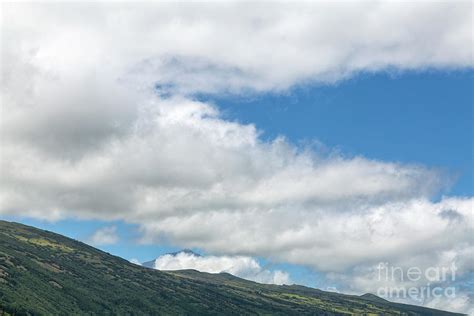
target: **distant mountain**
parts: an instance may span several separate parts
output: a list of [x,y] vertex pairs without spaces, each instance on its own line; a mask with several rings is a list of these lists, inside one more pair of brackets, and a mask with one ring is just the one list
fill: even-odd
[[374,294],[370,293],[367,293],[360,296],[360,297],[367,300],[375,302],[384,303],[390,302]]
[[165,272],[142,267],[79,242],[54,233],[15,223],[0,221],[0,315],[251,315],[420,315],[461,315],[421,307],[368,299],[366,295],[362,297],[331,293],[296,285],[288,286],[265,285],[241,279],[226,273],[214,274],[203,273],[192,270],[173,271]]
[[[182,253],[182,254],[193,255],[197,257],[201,257],[201,255],[189,249],[182,249],[184,250],[179,250],[181,251],[167,253],[162,255],[168,255],[175,256]],[[149,268],[155,268],[155,265],[156,259],[153,260],[145,262],[142,263],[142,266]]]

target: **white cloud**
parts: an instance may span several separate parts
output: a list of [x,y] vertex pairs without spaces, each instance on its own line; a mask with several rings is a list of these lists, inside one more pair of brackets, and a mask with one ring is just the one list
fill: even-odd
[[[0,214],[19,214],[43,219],[80,218],[124,221],[140,225],[147,241],[166,240],[184,246],[201,248],[212,253],[240,256],[264,256],[277,260],[301,264],[329,273],[353,286],[354,291],[369,290],[378,284],[356,277],[383,259],[402,265],[442,264],[448,259],[457,263],[464,274],[474,269],[468,257],[472,252],[472,198],[444,197],[440,202],[431,202],[431,197],[452,182],[445,175],[422,166],[322,153],[313,148],[297,148],[281,137],[268,142],[261,140],[257,127],[224,120],[215,105],[193,101],[193,93],[253,92],[282,91],[295,85],[310,82],[326,83],[348,78],[360,72],[438,69],[471,68],[471,2],[367,2],[354,4],[324,2],[270,5],[266,3],[186,4],[157,3],[140,5],[91,3],[2,4],[1,96]],[[99,231],[110,242],[116,232]]]
[[[361,157],[345,158],[335,154],[326,156],[310,149],[299,150],[280,137],[269,143],[260,141],[256,127],[222,120],[217,109],[206,104],[180,99],[153,100],[140,118],[126,135],[113,138],[96,149],[72,160],[61,155],[29,143],[22,144],[4,137],[4,150],[2,154],[3,190],[2,208],[4,212],[15,212],[22,209],[27,215],[54,218],[72,216],[70,209],[78,216],[106,219],[125,219],[137,222],[218,211],[248,211],[287,209],[303,210],[309,208],[314,212],[320,207],[338,211],[364,203],[376,204],[429,196],[440,188],[440,178],[436,172],[422,167],[370,160]],[[44,209],[51,209],[47,214]]]
[[116,231],[117,230],[115,226],[107,226],[109,227],[104,227],[97,230],[90,236],[89,241],[91,244],[96,245],[110,245],[114,244],[118,242],[119,238]]
[[171,270],[194,269],[202,272],[215,273],[225,272],[239,277],[261,283],[274,284],[290,284],[290,278],[288,273],[278,270],[271,271],[262,267],[255,259],[245,256],[197,256],[191,253],[180,252],[176,254],[166,254],[159,257],[155,260],[154,268],[161,270]]
[[[116,3],[72,3],[4,4],[3,26],[4,57],[17,60],[12,63],[4,61],[7,80],[21,89],[30,88],[21,78],[29,80],[29,76],[46,76],[51,80],[82,80],[77,71],[92,74],[87,78],[94,81],[93,73],[100,68],[100,78],[106,75],[138,85],[153,83],[173,92],[236,91],[249,90],[264,91],[285,89],[295,84],[309,81],[330,82],[349,77],[361,71],[373,72],[388,69],[458,68],[472,66],[471,43],[471,5],[469,1],[434,2],[395,2],[365,1],[354,3],[321,1],[317,2],[258,3],[234,2],[218,3],[177,3],[166,2],[122,4]],[[19,66],[24,67],[20,75],[13,69]]]
[[[374,264],[380,261],[415,263],[426,265],[431,264],[444,264],[442,254],[452,252],[449,260],[456,260],[460,273],[472,270],[472,263],[468,254],[472,248],[471,235],[473,226],[472,199],[447,198],[437,203],[432,203],[426,200],[414,200],[376,205],[353,204],[349,211],[339,210],[333,206],[316,203],[305,206],[301,205],[281,207],[247,209],[238,211],[225,210],[173,215],[160,221],[145,223],[141,226],[149,237],[163,235],[172,241],[192,247],[204,247],[211,252],[259,254],[298,264],[310,265],[321,271],[332,272],[342,271],[360,264]],[[464,219],[455,223],[440,217],[439,213],[446,209],[455,209]]]

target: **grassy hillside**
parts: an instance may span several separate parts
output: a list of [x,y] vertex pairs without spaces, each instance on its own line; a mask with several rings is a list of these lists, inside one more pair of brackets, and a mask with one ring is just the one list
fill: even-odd
[[170,272],[164,272],[138,266],[77,241],[56,234],[20,224],[0,221],[0,314],[27,315],[169,315],[177,314],[182,315],[224,314],[245,315],[255,314],[272,315],[422,315],[456,315],[451,313],[413,306],[398,304],[361,297],[330,293],[300,286],[287,286],[265,285],[248,281],[226,274],[208,274],[190,270]]

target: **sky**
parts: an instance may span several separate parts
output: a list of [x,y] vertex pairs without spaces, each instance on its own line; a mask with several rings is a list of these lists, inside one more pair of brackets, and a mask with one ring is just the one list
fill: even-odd
[[[429,282],[444,289],[455,286],[456,297],[400,298],[404,302],[474,314],[473,299],[473,131],[472,4],[466,1],[405,3],[368,1],[349,3],[321,1],[277,4],[232,2],[218,4],[180,3],[2,3],[0,158],[0,217],[61,233],[137,263],[157,259],[155,266],[161,269],[194,268],[211,272],[225,271],[259,282],[282,284],[295,283],[347,293],[375,293],[383,287],[423,287]],[[386,280],[376,278],[380,262],[403,269],[418,268],[423,271],[456,265],[456,280],[409,280],[399,277]],[[164,255],[187,247],[202,255]]]
[[361,155],[374,159],[398,161],[405,163],[417,163],[436,168],[445,168],[452,174],[456,175],[456,180],[446,193],[469,196],[473,195],[472,174],[472,137],[473,127],[472,88],[473,72],[469,70],[455,71],[429,71],[423,72],[408,72],[401,74],[386,72],[379,74],[366,74],[332,85],[305,85],[284,93],[255,96],[227,97],[214,98],[210,96],[201,98],[219,105],[229,119],[247,123],[254,123],[262,129],[264,139],[272,139],[282,134],[294,143],[317,141],[330,148],[337,148],[346,155]]

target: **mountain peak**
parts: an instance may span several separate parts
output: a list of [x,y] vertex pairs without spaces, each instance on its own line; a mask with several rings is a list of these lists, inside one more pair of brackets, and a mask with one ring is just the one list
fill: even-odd
[[380,303],[386,302],[390,302],[374,294],[370,293],[366,293],[360,296],[361,298],[375,302],[382,302]]
[[179,254],[184,254],[196,256],[196,257],[200,257],[201,255],[189,249],[186,248],[176,252],[167,253],[164,255],[170,255],[175,256]]

